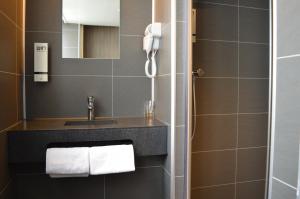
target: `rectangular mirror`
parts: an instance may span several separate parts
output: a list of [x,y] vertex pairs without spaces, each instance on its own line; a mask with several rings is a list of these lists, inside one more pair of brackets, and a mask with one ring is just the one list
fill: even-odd
[[102,59],[119,59],[120,55],[120,4],[120,0],[63,0],[62,23],[62,58],[79,58]]

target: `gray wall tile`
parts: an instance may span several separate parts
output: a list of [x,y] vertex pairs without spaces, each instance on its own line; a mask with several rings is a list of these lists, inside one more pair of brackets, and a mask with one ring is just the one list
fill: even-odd
[[164,24],[162,27],[162,32],[163,38],[160,43],[160,49],[158,52],[157,57],[158,69],[157,74],[160,75],[170,74],[171,72],[171,25],[169,22],[168,24]]
[[239,5],[244,6],[250,7],[257,8],[269,9],[269,0],[239,0]]
[[[78,117],[87,116],[86,100],[87,96],[94,96],[96,99],[96,116],[112,116],[112,81],[111,77],[100,77],[88,76],[84,77],[78,76],[54,76],[50,77],[49,82],[45,84],[37,83],[33,83],[33,76],[27,76],[26,81],[27,87],[26,91],[27,95],[27,109],[29,118],[42,117]],[[98,85],[95,87],[90,85]]]
[[240,48],[239,57],[239,75],[240,77],[255,78],[268,78],[269,76],[269,46],[267,45],[251,44],[247,44],[241,43],[239,47]]
[[122,0],[121,2],[120,0],[121,6],[121,31],[120,29],[121,34],[138,35],[143,35],[145,30],[146,26],[151,23],[152,19],[152,1],[150,0]]
[[237,80],[233,79],[225,79],[221,78],[219,79],[215,79],[197,78],[196,83],[196,96],[197,110],[197,114],[214,114],[235,113],[237,110]]
[[251,9],[247,8],[240,8],[239,15],[240,20],[239,21],[239,37],[240,41],[247,42],[251,42],[268,43],[269,41],[269,12],[264,10]]
[[238,138],[239,138],[238,142],[238,146],[242,148],[245,147],[250,147],[267,146],[268,138],[268,114],[241,114],[243,115],[239,115],[239,133]]
[[240,113],[251,113],[268,112],[268,107],[269,85],[268,87],[269,80],[261,79],[242,79],[240,80],[239,81],[239,109]]
[[110,175],[106,176],[106,199],[117,199],[122,198],[141,199],[139,198],[147,199],[151,199],[155,198],[159,199],[163,199],[163,168],[147,168],[145,169],[138,169],[132,173],[126,173],[122,174]]
[[184,125],[185,121],[185,116],[186,112],[185,110],[186,106],[185,93],[184,87],[185,89],[184,79],[183,75],[179,74],[177,74],[176,77],[176,125]]
[[170,105],[171,99],[171,77],[169,76],[159,76],[157,77],[156,98],[156,118],[160,120],[169,124],[170,124],[171,110],[171,103]]
[[273,180],[272,187],[272,199],[295,199],[296,197],[296,190],[291,189],[291,188],[275,180]]
[[298,15],[300,7],[300,2],[297,0],[290,0],[288,4],[287,4],[285,0],[278,0],[277,3],[278,8],[279,8],[277,12],[278,18],[278,25],[277,23],[278,29],[278,45],[278,56],[284,56],[288,55],[299,54],[300,52],[300,45],[299,47],[300,40],[299,36],[300,34],[300,30],[298,20],[295,20],[299,17]]
[[261,180],[263,181],[250,182],[242,183],[238,183],[237,186],[237,199],[265,199],[265,187],[266,183],[265,180]]
[[257,180],[265,179],[266,175],[266,171],[267,153],[267,149],[268,148],[264,147],[262,148],[244,149],[240,149],[238,150],[237,161],[237,181],[239,182]]
[[15,189],[18,199],[29,199],[38,198],[51,199],[55,198],[60,199],[70,198],[77,199],[82,199],[86,198],[95,199],[104,199],[104,177],[102,176],[83,178],[78,178],[74,179],[70,178],[58,179],[53,179],[46,175],[38,174],[34,175],[17,175],[16,178],[17,181]]
[[146,59],[146,54],[144,50],[143,52],[143,38],[141,37],[133,37],[121,36],[121,43],[120,45],[122,46],[120,54],[120,59],[114,60],[113,61],[113,72],[114,76],[145,76],[145,69],[144,67]]
[[237,7],[229,6],[222,6],[210,4],[200,3],[195,4],[197,11],[197,39],[203,38],[205,39],[224,40],[228,40],[233,41],[237,40],[238,32],[238,21],[237,19],[238,11]]
[[176,60],[177,67],[176,69],[176,73],[183,73],[186,71],[187,65],[187,38],[186,27],[187,23],[185,22],[177,22],[177,39],[176,55],[177,53]]
[[42,31],[57,32],[61,32],[62,12],[62,0],[27,0],[26,3],[26,31]]
[[226,151],[206,152],[196,153],[192,154],[192,176],[193,174],[192,183],[192,187],[196,187],[216,185],[232,183],[236,182],[235,181],[235,151],[233,150],[231,151]]
[[201,188],[192,190],[191,195],[191,199],[197,199],[201,198],[210,199],[231,199],[235,199],[235,185],[224,185],[222,186],[218,186],[205,188]]
[[186,198],[184,196],[184,177],[176,177],[175,186],[176,187],[175,191],[176,191],[175,195],[175,199],[182,199]]
[[299,135],[300,127],[298,118],[300,111],[299,98],[299,92],[294,92],[299,89],[300,84],[299,77],[300,67],[299,69],[300,58],[292,58],[278,61],[278,65],[277,70],[279,75],[276,77],[277,82],[276,113],[275,139],[274,158],[274,176],[293,186],[297,187],[297,180],[299,152]]
[[166,172],[164,172],[163,175],[164,180],[163,183],[164,181],[163,188],[163,198],[166,199],[171,199],[170,196],[170,185],[171,187],[170,179],[170,175]]
[[237,43],[229,42],[202,41],[198,41],[193,44],[194,53],[193,60],[193,68],[195,69],[202,68],[205,72],[205,77],[237,77],[238,73],[238,47]]
[[202,151],[217,150],[232,149],[236,147],[237,133],[237,115],[213,115],[211,116],[197,116],[196,130],[193,141],[192,148],[193,151]]
[[186,143],[185,134],[185,128],[183,127],[176,127],[176,140],[175,144],[176,148],[175,155],[175,162],[176,176],[184,176],[185,168],[184,169],[185,160],[185,156],[184,158],[185,152],[185,141]]
[[113,77],[113,101],[114,117],[130,117],[144,116],[144,104],[146,100],[150,100],[150,94],[151,90],[150,85],[150,80],[146,77]]

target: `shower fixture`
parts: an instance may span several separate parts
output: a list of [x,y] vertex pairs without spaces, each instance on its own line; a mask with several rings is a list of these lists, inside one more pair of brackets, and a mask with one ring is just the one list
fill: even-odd
[[196,77],[201,77],[205,75],[205,71],[201,68],[199,68],[193,71],[192,72],[193,77],[195,78]]
[[196,102],[195,85],[196,78],[197,78],[201,77],[205,75],[205,71],[201,68],[199,68],[197,69],[193,71],[192,70],[193,85],[192,90],[193,88],[193,128],[191,140],[192,138],[192,141],[195,135],[197,120],[196,121],[197,113]]

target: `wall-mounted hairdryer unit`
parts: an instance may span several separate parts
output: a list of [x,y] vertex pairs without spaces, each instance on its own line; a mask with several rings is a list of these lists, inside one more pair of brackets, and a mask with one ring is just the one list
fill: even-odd
[[[148,78],[154,78],[156,75],[157,71],[157,67],[155,57],[159,48],[159,41],[162,34],[161,29],[161,23],[153,23],[149,25],[148,25],[145,31],[145,36],[143,42],[143,49],[146,51],[147,55],[147,60],[145,66],[145,72]],[[150,65],[150,63],[152,63],[151,72],[149,67]]]
[[[143,50],[145,50],[147,55],[147,59],[145,65],[145,72],[147,77],[152,79],[151,80],[151,88],[152,86],[151,93],[151,100],[149,104],[152,106],[148,108],[152,111],[150,115],[154,116],[154,109],[155,89],[155,79],[154,79],[157,74],[157,72],[156,55],[159,48],[159,44],[161,36],[162,36],[161,23],[153,23],[149,25],[148,25],[145,31],[145,36],[143,40]],[[151,64],[151,71],[150,68],[150,62]]]

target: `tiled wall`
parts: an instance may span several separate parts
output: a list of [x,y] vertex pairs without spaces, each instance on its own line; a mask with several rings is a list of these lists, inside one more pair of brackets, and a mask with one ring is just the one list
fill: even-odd
[[[120,40],[121,58],[116,60],[99,60],[91,59],[87,60],[67,59],[62,59],[62,35],[61,20],[62,22],[61,10],[62,0],[27,0],[26,33],[26,91],[27,113],[27,118],[77,117],[86,117],[87,113],[86,102],[86,97],[92,95],[96,97],[96,115],[110,117],[143,116],[144,112],[144,102],[150,98],[150,81],[145,77],[144,66],[146,56],[142,49],[142,39],[145,28],[151,22],[152,10],[152,0],[121,0],[121,27],[120,32],[121,36]],[[49,43],[49,76],[50,81],[47,83],[33,83],[33,42],[45,42]]]
[[268,0],[255,1],[241,0],[199,0],[194,2],[194,6],[197,10],[197,40],[193,47],[193,69],[200,67],[205,71],[205,76],[196,79],[196,100],[197,110],[196,115],[197,119],[196,132],[192,145],[192,199],[204,198],[209,199],[219,198],[226,199],[244,199],[248,198],[263,199],[264,195],[266,171],[268,126],[268,113],[269,51],[269,37],[269,9]]
[[[96,98],[97,116],[131,117],[144,115],[144,102],[150,98],[150,81],[145,77],[144,66],[146,55],[142,50],[142,40],[145,28],[151,22],[152,6],[152,0],[121,0],[121,44],[121,58],[117,60],[100,60],[90,59],[86,60],[68,59],[62,59],[61,6],[63,0],[27,0],[26,9],[27,14],[26,19],[26,90],[27,114],[28,118],[71,117],[86,117],[86,97],[93,94]],[[137,171],[132,173],[109,175],[79,179],[62,179],[54,180],[43,174],[36,174],[16,175],[16,197],[21,199],[28,198],[95,198],[99,199],[138,198],[154,198],[163,199],[164,170],[161,166],[165,157],[136,158]],[[49,83],[33,83],[33,42],[49,42]]]
[[137,158],[135,163],[136,165],[136,171],[131,173],[114,174],[97,176],[91,176],[87,178],[71,178],[53,179],[43,174],[19,174],[15,176],[15,186],[14,195],[16,199],[32,199],[36,198],[51,199],[64,199],[68,198],[77,199],[118,199],[122,198],[127,199],[163,199],[163,179],[164,181],[163,173],[164,171],[161,166],[163,160],[159,157],[149,157],[147,158]]
[[176,23],[177,27],[176,38],[177,45],[176,52],[177,63],[176,72],[176,131],[176,136],[175,149],[176,147],[175,156],[175,175],[176,199],[185,199],[185,181],[187,180],[185,174],[186,159],[185,156],[187,139],[186,126],[186,121],[185,119],[187,111],[187,71],[188,73],[187,66],[188,39],[187,30],[188,26],[187,19],[187,8],[188,0],[177,0],[176,12],[177,18]]
[[299,134],[300,128],[298,119],[300,112],[299,99],[300,101],[299,88],[300,84],[299,77],[300,67],[299,69],[300,59],[299,55],[300,51],[299,40],[300,27],[296,21],[300,18],[299,13],[300,5],[299,1],[295,0],[287,2],[283,0],[276,0],[277,6],[277,19],[277,48],[277,55],[276,59],[277,65],[277,75],[274,77],[273,82],[276,86],[276,101],[274,113],[275,113],[275,124],[274,144],[271,149],[272,149],[274,156],[273,162],[270,163],[273,165],[271,198],[274,199],[292,199],[296,198],[297,186],[299,186],[298,178],[299,168]]
[[10,179],[7,163],[7,151],[6,134],[5,129],[17,123],[22,116],[21,88],[20,84],[22,83],[23,53],[23,0],[4,0],[0,2],[0,78],[0,149],[0,198],[5,199],[9,197],[11,184],[11,177]]

